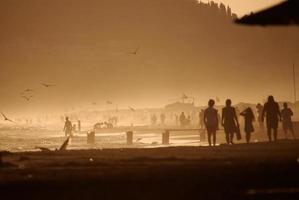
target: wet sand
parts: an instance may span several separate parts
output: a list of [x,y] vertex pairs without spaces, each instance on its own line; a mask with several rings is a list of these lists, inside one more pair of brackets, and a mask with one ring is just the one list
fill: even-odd
[[28,199],[150,199],[282,199],[299,199],[299,141],[280,141],[276,143],[237,144],[233,146],[221,145],[217,147],[173,147],[142,149],[129,148],[119,149],[87,150],[76,150],[61,152],[52,152],[48,153],[38,152],[3,153],[3,163],[0,169],[0,190],[2,199],[17,199],[21,197]]

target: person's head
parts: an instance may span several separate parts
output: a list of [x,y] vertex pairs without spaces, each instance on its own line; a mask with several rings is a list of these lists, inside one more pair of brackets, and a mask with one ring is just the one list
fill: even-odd
[[213,107],[215,105],[215,101],[212,99],[211,98],[208,102],[208,106],[211,107]]
[[271,103],[275,102],[274,101],[274,98],[271,94],[268,98],[268,102]]
[[256,106],[256,108],[260,108],[262,106],[259,102]]
[[69,121],[69,118],[68,117],[64,118],[67,120],[65,121]]
[[288,104],[287,103],[283,103],[283,107],[286,108],[288,108]]
[[246,110],[248,112],[253,113],[252,109],[250,108],[252,107],[247,107]]
[[230,107],[232,103],[231,99],[227,99],[226,102],[226,106],[229,107]]

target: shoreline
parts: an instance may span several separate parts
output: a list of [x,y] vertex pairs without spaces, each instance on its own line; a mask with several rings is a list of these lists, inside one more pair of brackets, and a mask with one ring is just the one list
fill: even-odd
[[[224,145],[213,147],[177,147],[143,148],[106,149],[98,150],[73,150],[50,152],[31,152],[3,153],[3,162],[13,164],[9,167],[0,167],[0,190],[3,191],[2,196],[12,199],[18,199],[20,194],[31,199],[66,199],[71,198],[76,199],[89,198],[120,199],[176,199],[189,198],[236,199],[234,198],[250,199],[258,197],[262,199],[274,199],[278,196],[283,198],[278,199],[299,199],[299,141],[279,141],[275,143],[263,143]],[[278,194],[271,194],[272,190]]]

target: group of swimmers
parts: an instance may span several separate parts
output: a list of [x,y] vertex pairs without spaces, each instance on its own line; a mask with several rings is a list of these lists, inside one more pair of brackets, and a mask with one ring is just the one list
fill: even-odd
[[[273,96],[269,96],[268,100],[265,104],[263,109],[261,119],[263,123],[265,118],[266,118],[267,135],[270,142],[274,140],[275,142],[277,139],[277,133],[278,125],[279,121],[282,121],[283,129],[287,138],[287,132],[290,130],[295,140],[295,136],[292,122],[291,117],[293,114],[292,110],[288,107],[287,103],[282,104],[284,108],[280,111],[279,104],[275,101]],[[226,106],[222,109],[221,124],[224,128],[225,136],[227,144],[233,144],[234,134],[240,134],[240,127],[237,115],[236,110],[232,105],[232,101],[228,98],[226,101]],[[219,119],[218,110],[214,109],[215,101],[211,98],[208,103],[208,108],[204,110],[204,123],[206,127],[208,138],[209,145],[216,146],[216,133],[219,128]],[[246,142],[250,143],[251,133],[254,132],[254,128],[253,123],[255,119],[252,109],[249,107],[239,114],[244,117],[244,129],[246,136]]]

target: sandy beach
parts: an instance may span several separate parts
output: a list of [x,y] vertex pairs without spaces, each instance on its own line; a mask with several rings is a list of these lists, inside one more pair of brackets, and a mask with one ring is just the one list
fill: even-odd
[[20,152],[16,153],[2,152],[3,165],[0,169],[0,184],[1,196],[5,199],[15,199],[22,197],[29,199],[124,199],[199,199],[207,198],[212,199],[298,199],[299,195],[299,141],[285,141],[274,143],[237,144],[233,146],[221,145],[217,147],[172,147],[143,149],[139,148],[131,148],[92,150],[74,150],[59,152]]

